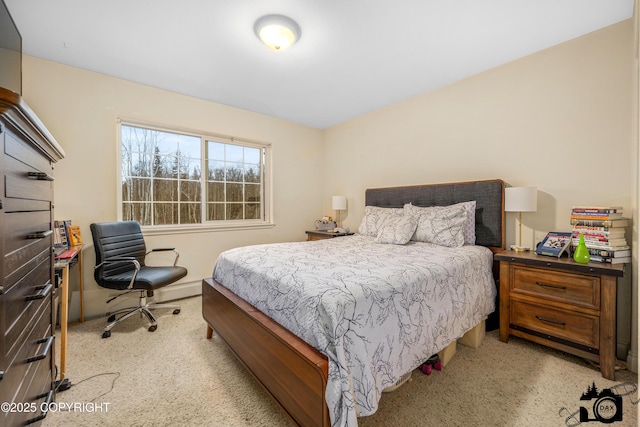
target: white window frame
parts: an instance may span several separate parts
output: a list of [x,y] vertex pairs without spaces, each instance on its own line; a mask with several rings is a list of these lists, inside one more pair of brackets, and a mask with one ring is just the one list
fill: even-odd
[[[122,118],[117,118],[117,217],[118,221],[123,221],[122,168],[122,126],[140,127],[163,132],[174,133],[197,137],[201,139],[201,204],[201,214],[202,222],[197,224],[143,225],[141,225],[146,234],[163,234],[216,231],[241,230],[271,228],[275,225],[273,221],[272,186],[272,150],[271,144],[237,137],[197,131]],[[207,141],[213,141],[228,144],[264,149],[263,194],[264,201],[263,208],[264,219],[222,220],[206,220],[207,201],[206,184],[208,173],[207,168],[206,147]]]

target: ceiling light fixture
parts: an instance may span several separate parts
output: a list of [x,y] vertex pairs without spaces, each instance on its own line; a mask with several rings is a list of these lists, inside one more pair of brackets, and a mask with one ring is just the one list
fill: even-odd
[[284,50],[295,43],[301,37],[301,31],[299,26],[295,21],[285,16],[272,14],[263,16],[257,20],[254,26],[254,30],[259,39],[268,47],[273,50],[278,51]]

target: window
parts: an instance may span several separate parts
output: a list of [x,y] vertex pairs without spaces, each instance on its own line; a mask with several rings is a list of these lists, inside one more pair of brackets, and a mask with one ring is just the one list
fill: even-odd
[[121,147],[121,211],[123,220],[135,220],[144,226],[186,225],[195,224],[225,225],[230,224],[251,225],[268,222],[267,173],[268,145],[222,137],[217,137],[172,131],[122,122],[120,127]]

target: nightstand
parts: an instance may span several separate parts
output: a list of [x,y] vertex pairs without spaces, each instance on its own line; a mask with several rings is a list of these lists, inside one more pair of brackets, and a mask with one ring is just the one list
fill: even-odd
[[557,258],[538,255],[532,252],[503,251],[495,255],[495,260],[500,261],[500,340],[506,343],[511,335],[523,338],[588,359],[600,364],[602,376],[615,381],[616,345],[616,297],[617,277],[624,276],[624,265],[601,263],[578,264],[570,258]]
[[314,231],[306,231],[307,237],[307,241],[320,240],[351,235],[353,235],[353,232],[347,233],[338,233],[326,231],[312,230]]

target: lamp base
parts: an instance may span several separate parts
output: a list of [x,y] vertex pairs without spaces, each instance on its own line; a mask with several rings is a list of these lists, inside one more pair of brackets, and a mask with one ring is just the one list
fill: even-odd
[[517,252],[525,252],[530,251],[530,248],[528,247],[524,247],[516,245],[511,245],[511,249]]

